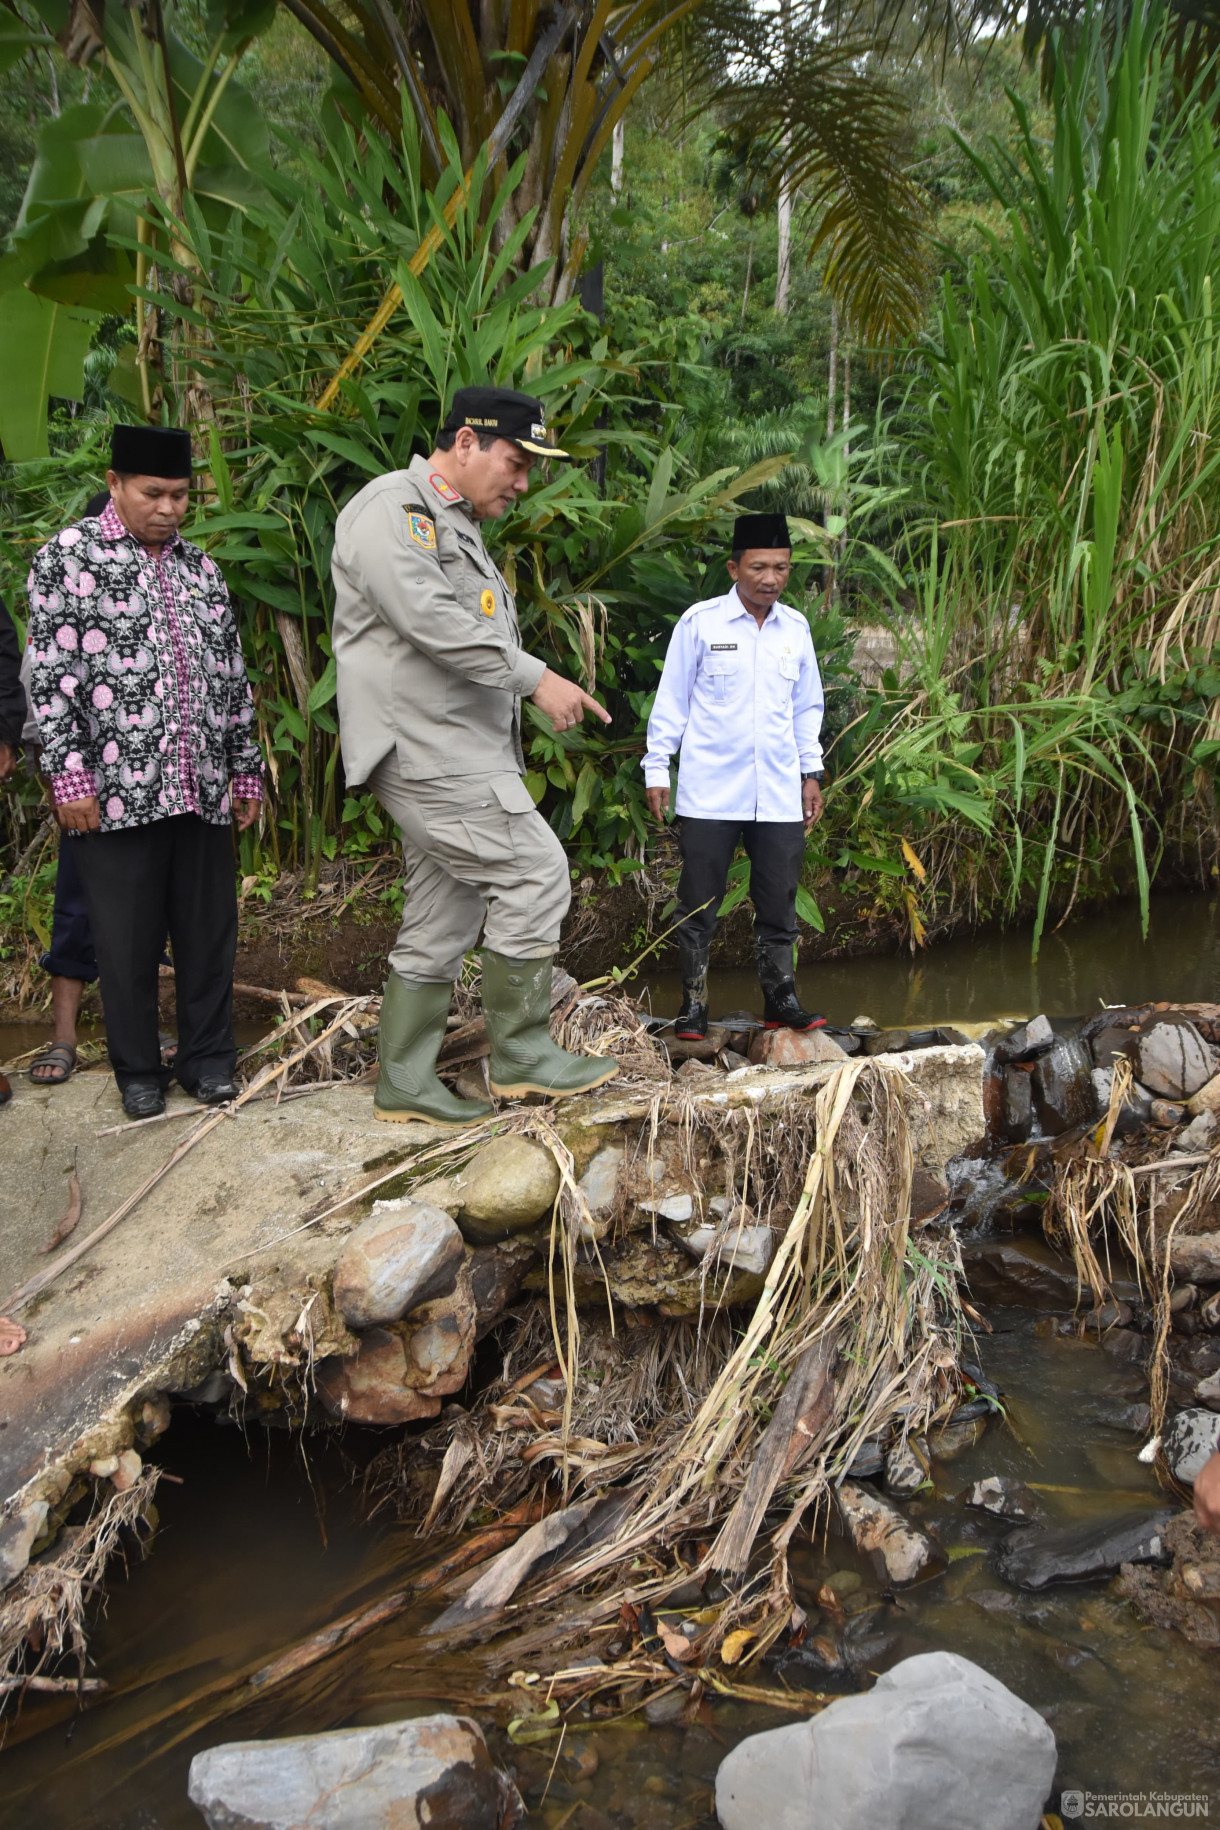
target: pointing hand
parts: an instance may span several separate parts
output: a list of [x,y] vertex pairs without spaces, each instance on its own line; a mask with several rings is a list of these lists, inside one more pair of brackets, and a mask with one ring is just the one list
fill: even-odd
[[549,718],[556,732],[562,732],[580,723],[586,712],[592,712],[606,724],[611,722],[610,716],[598,702],[577,685],[547,668],[544,672],[531,698],[540,711]]

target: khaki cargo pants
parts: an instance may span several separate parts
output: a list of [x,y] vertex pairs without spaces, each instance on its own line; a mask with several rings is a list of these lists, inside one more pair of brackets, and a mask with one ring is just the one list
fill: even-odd
[[562,846],[535,806],[521,778],[513,772],[444,782],[406,781],[392,752],[370,776],[368,785],[401,831],[406,899],[402,924],[389,960],[390,968],[404,979],[428,982],[457,978],[465,953],[475,945],[485,921],[484,945],[513,959],[536,958],[555,949],[570,900],[570,867]]

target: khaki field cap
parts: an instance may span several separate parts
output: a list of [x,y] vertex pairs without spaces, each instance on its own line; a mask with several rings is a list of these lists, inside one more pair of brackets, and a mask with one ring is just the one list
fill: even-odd
[[442,429],[446,432],[455,432],[464,426],[507,439],[532,454],[543,457],[567,457],[568,453],[551,443],[548,436],[542,402],[536,398],[512,390],[489,387],[469,387],[457,390]]

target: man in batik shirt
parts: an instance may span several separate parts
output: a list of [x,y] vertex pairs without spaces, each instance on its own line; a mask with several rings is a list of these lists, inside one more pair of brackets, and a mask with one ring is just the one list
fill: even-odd
[[227,590],[214,562],[177,532],[188,508],[191,458],[188,432],[121,425],[113,432],[108,507],[65,529],[36,554],[28,581],[31,701],[64,842],[75,846],[94,939],[111,1061],[128,1115],[143,1118],[162,1112],[168,1072],[161,1064],[157,1002],[160,954],[168,931],[174,964],[179,1042],[175,1071],[180,1084],[207,1104],[235,1097],[232,989],[238,918],[230,819],[244,830],[259,816],[262,758],[254,738],[251,694]]

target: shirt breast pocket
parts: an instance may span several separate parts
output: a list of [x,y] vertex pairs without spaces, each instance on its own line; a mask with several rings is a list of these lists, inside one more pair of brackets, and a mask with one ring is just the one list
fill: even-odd
[[709,680],[713,696],[717,703],[727,703],[733,696],[739,670],[737,656],[725,654],[712,654],[707,661],[705,670]]
[[798,658],[784,656],[779,659],[778,671],[781,696],[786,700],[790,699],[800,673],[800,663]]

